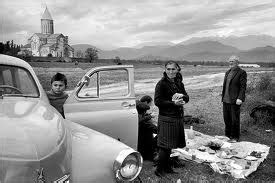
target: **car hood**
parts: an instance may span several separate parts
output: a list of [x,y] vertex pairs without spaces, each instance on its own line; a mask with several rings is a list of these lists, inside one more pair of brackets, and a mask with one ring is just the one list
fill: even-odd
[[42,101],[38,101],[37,99],[23,99],[18,100],[18,98],[5,98],[0,100],[0,154],[1,158],[13,159],[40,160],[47,157],[49,155],[54,152],[62,140],[65,134],[65,127],[63,121],[62,123],[63,118],[51,107],[47,104]]

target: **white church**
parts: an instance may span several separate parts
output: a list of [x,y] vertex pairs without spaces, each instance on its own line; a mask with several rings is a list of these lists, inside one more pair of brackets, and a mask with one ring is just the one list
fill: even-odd
[[53,57],[73,57],[74,55],[74,50],[68,43],[68,36],[65,36],[61,33],[54,33],[54,24],[53,19],[47,7],[46,8],[41,18],[41,33],[34,33],[28,40],[28,44],[23,47],[24,50],[28,50],[31,52],[32,56],[47,56],[51,55]]

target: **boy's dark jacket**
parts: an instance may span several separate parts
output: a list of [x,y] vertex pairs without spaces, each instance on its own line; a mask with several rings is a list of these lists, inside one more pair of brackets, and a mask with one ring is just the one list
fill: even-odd
[[63,105],[64,105],[65,102],[68,97],[68,94],[64,92],[60,95],[56,95],[52,90],[47,92],[46,91],[50,104],[57,109],[57,110],[63,117],[64,118],[65,118]]

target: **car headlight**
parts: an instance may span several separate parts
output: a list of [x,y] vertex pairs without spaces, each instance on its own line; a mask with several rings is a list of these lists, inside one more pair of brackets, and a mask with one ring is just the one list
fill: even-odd
[[113,166],[114,170],[115,177],[118,182],[129,181],[131,181],[135,179],[139,174],[142,168],[143,159],[142,158],[139,152],[135,151],[132,149],[125,149],[120,152],[115,161]]
[[56,180],[52,183],[70,183],[70,176],[71,175],[67,174],[57,180]]

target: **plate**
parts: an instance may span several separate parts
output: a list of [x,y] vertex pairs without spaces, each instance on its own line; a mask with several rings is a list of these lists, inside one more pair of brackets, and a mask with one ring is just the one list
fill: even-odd
[[244,159],[252,161],[258,160],[259,159],[253,156],[248,156]]

